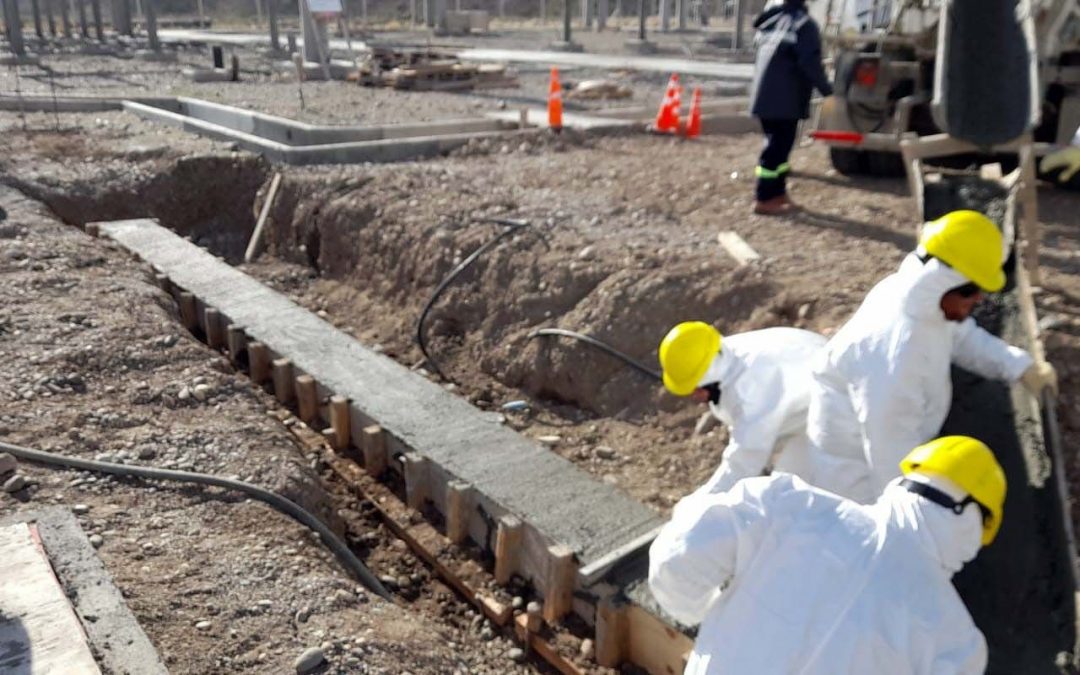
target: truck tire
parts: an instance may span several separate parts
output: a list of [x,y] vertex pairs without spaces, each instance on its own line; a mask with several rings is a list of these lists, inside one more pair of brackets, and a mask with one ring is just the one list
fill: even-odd
[[830,147],[830,158],[832,165],[836,171],[845,176],[859,176],[869,174],[869,169],[866,159],[866,153],[861,151],[844,148]]

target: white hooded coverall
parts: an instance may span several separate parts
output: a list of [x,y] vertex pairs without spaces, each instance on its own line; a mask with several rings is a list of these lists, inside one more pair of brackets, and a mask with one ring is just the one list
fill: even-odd
[[702,489],[706,491],[721,491],[729,489],[740,479],[760,475],[775,456],[774,469],[803,476],[809,472],[808,441],[806,425],[813,358],[827,342],[823,336],[807,331],[790,328],[771,328],[723,337],[721,349],[698,386],[719,382],[722,392],[719,404],[710,403],[711,412],[728,427],[730,437],[720,466]]
[[788,474],[742,480],[729,493],[696,493],[682,500],[650,548],[649,587],[662,608],[685,625],[701,624],[685,675],[962,675],[983,673],[987,663],[986,643],[949,579],[978,552],[981,540],[981,514],[972,504],[960,516],[893,484],[874,505],[860,505],[812,487]]
[[951,362],[986,378],[1015,382],[1033,362],[1027,351],[1013,347],[977,326],[971,317],[961,322],[946,321],[939,302],[947,291],[969,282],[965,277],[935,258],[924,263],[914,253],[906,257],[898,272],[876,284],[857,311],[819,354],[814,366],[808,424],[812,470],[810,481],[816,486],[862,503],[873,502],[889,481],[900,475],[899,462],[910,450],[936,437],[949,411],[952,395],[950,368]]

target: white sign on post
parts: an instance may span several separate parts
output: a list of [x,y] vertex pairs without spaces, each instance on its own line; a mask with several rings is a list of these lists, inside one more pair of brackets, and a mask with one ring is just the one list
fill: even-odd
[[335,18],[343,12],[343,9],[341,0],[307,0],[308,7],[313,16],[320,18],[330,19]]

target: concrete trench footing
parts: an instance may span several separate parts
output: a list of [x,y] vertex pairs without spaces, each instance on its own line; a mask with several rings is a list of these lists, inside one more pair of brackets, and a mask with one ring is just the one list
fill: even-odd
[[271,382],[278,401],[291,405],[335,446],[362,461],[365,470],[376,478],[390,471],[402,477],[407,505],[419,510],[430,504],[445,517],[446,536],[453,541],[471,540],[494,556],[494,577],[504,583],[516,575],[531,584],[544,601],[543,619],[555,625],[572,611],[590,625],[597,623],[597,605],[601,598],[617,598],[619,622],[603,629],[605,653],[615,654],[621,662],[631,657],[619,645],[640,641],[662,670],[679,668],[690,641],[656,612],[639,611],[641,602],[627,602],[622,591],[625,581],[612,582],[612,573],[631,559],[640,561],[662,521],[654,512],[612,487],[595,480],[548,449],[503,426],[492,413],[482,412],[428,379],[365,347],[323,320],[151,220],[92,223],[86,229],[109,238],[155,267],[157,282],[178,301],[182,322],[228,353],[234,363],[246,363],[253,381]]

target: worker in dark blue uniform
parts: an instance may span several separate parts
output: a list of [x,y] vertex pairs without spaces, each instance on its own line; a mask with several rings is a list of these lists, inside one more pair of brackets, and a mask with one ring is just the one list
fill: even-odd
[[755,42],[757,51],[754,80],[751,92],[751,112],[760,121],[766,140],[756,172],[757,178],[755,213],[770,215],[785,213],[793,207],[786,193],[786,175],[789,170],[788,158],[794,143],[799,121],[808,117],[811,94],[815,88],[824,96],[832,96],[832,88],[822,66],[821,41],[818,26],[808,14],[804,0],[784,0],[765,10],[753,23],[757,31]]

